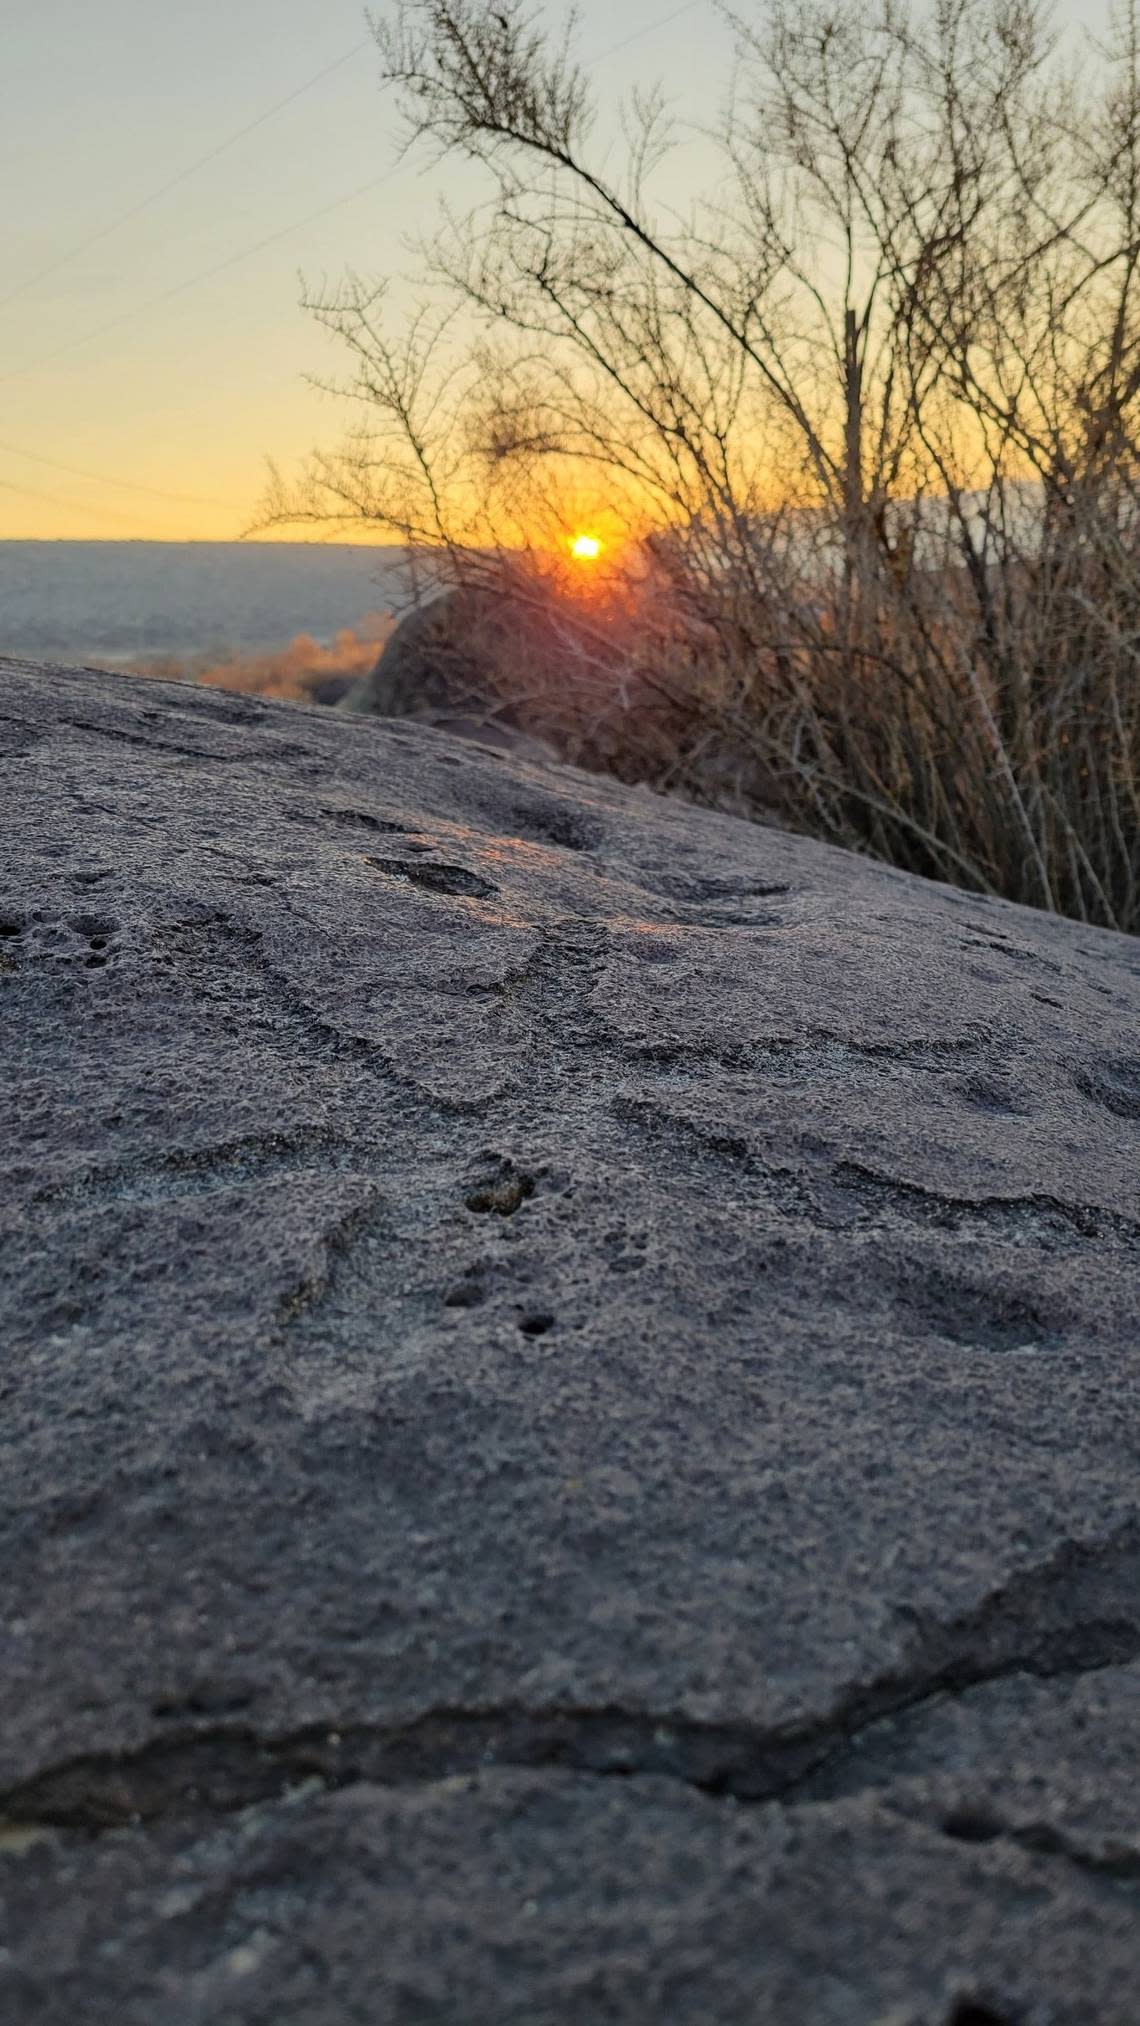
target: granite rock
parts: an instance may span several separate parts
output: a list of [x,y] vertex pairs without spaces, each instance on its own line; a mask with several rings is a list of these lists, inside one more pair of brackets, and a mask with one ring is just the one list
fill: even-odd
[[0,1547],[0,2019],[58,2026],[523,2026],[1133,2026],[1140,1964],[1140,1425],[1140,946],[1126,938],[931,884],[819,844],[420,728],[196,688],[0,662],[0,1336],[5,1460]]

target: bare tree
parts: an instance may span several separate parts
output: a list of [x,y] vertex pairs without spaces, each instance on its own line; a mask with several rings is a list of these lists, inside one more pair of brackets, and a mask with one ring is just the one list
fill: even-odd
[[506,570],[511,597],[551,597],[546,538],[576,495],[637,536],[622,583],[567,631],[592,670],[531,699],[585,758],[615,692],[626,727],[606,747],[696,791],[765,801],[783,816],[922,870],[1127,927],[1138,920],[1140,729],[1134,658],[1140,576],[1135,509],[1140,358],[1140,39],[1130,6],[1082,86],[1054,60],[1038,0],[938,0],[916,13],[888,0],[872,15],[852,0],[771,1],[757,20],[731,14],[737,49],[716,193],[677,217],[655,195],[675,135],[659,91],[634,95],[620,174],[595,144],[593,94],[568,37],[551,41],[516,0],[408,0],[377,34],[386,78],[400,96],[410,139],[466,161],[483,181],[478,210],[446,222],[423,256],[436,307],[394,339],[381,323],[382,291],[358,282],[310,306],[352,351],[364,420],[357,437],[271,496],[275,515],[361,518],[445,551],[459,576]]

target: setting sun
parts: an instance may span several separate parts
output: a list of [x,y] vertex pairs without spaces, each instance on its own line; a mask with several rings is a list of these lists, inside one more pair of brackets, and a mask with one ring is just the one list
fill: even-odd
[[595,536],[583,532],[572,538],[569,545],[571,554],[577,561],[590,562],[597,560],[602,552],[602,542]]

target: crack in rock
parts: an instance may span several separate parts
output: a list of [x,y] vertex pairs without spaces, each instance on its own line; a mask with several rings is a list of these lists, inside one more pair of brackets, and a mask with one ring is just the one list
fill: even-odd
[[663,1068],[691,1076],[706,1073],[711,1065],[736,1074],[761,1077],[765,1083],[776,1081],[800,1084],[851,1079],[872,1071],[888,1077],[902,1069],[929,1072],[960,1070],[964,1061],[979,1051],[982,1044],[971,1036],[950,1042],[903,1040],[889,1046],[858,1042],[819,1029],[796,1037],[774,1037],[731,1043],[719,1038],[698,1043],[677,1039],[633,1041],[614,1036],[623,1058],[636,1066],[660,1064]]
[[88,1754],[37,1774],[0,1795],[0,1825],[45,1824],[91,1831],[185,1811],[227,1812],[280,1795],[302,1781],[317,1779],[327,1785],[430,1783],[472,1771],[496,1768],[555,1768],[611,1777],[654,1774],[745,1803],[831,1800],[840,1768],[858,1752],[863,1734],[887,1716],[1012,1675],[1079,1676],[1140,1658],[1140,1518],[1132,1517],[1105,1542],[1066,1541],[1047,1562],[1016,1575],[972,1611],[944,1626],[910,1610],[914,1651],[909,1665],[850,1691],[830,1715],[767,1730],[751,1725],[603,1708],[435,1708],[405,1722],[311,1725],[291,1734],[266,1737],[250,1726],[218,1725],[153,1740],[131,1753]]
[[1090,1242],[1131,1256],[1140,1252],[1140,1225],[1113,1211],[1067,1203],[1050,1195],[957,1197],[879,1173],[853,1161],[841,1161],[826,1169],[814,1163],[801,1172],[767,1163],[754,1153],[744,1132],[712,1121],[705,1122],[662,1106],[654,1097],[635,1090],[619,1089],[612,1101],[614,1116],[654,1137],[668,1140],[674,1147],[686,1141],[696,1149],[731,1161],[741,1174],[760,1185],[766,1207],[780,1217],[830,1231],[895,1228],[899,1230],[934,1229],[996,1245],[1020,1248],[1031,1242],[1049,1250],[1076,1248],[1087,1258]]
[[879,1173],[859,1163],[844,1160],[833,1169],[834,1203],[840,1210],[854,1204],[874,1215],[886,1210],[906,1224],[932,1226],[985,1237],[991,1241],[1022,1244],[1028,1237],[1078,1239],[1086,1247],[1089,1240],[1110,1244],[1131,1253],[1140,1248],[1140,1225],[1122,1216],[1089,1206],[1069,1204],[1051,1195],[956,1197]]
[[951,1810],[938,1824],[943,1834],[953,1840],[978,1846],[1001,1842],[1018,1847],[1030,1854],[1061,1858],[1077,1869],[1124,1884],[1140,1883],[1140,1847],[1114,1840],[1094,1849],[1056,1824],[1041,1819],[1014,1823],[993,1811],[963,1808]]
[[395,1066],[378,1041],[340,1027],[313,1006],[288,975],[278,969],[264,947],[263,934],[256,925],[225,914],[217,922],[242,951],[252,971],[261,978],[272,998],[275,1019],[292,1021],[307,1050],[318,1049],[328,1058],[343,1061],[354,1060],[381,1075],[393,1090],[411,1099],[419,1111],[451,1120],[473,1117],[487,1109],[487,1098],[449,1098],[424,1087],[419,1081]]
[[[168,753],[180,759],[211,763],[218,762],[248,765],[249,756],[241,746],[221,747],[209,745],[189,745],[129,731],[123,726],[72,718],[62,720],[72,729],[159,753]],[[287,757],[307,757],[307,749],[297,743],[274,746],[273,755],[274,761]]]
[[[340,805],[325,803],[320,805],[318,813],[346,829],[388,835],[415,836],[406,823],[394,819],[381,817],[348,804]],[[296,820],[315,821],[307,808],[288,807],[284,813]]]

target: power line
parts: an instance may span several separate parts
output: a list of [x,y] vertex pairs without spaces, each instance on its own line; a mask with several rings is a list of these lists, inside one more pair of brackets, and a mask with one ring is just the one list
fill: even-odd
[[19,457],[84,480],[121,489],[131,490],[165,502],[188,505],[229,506],[230,502],[215,496],[196,496],[179,494],[127,479],[84,469],[4,441],[0,441],[0,452]]
[[684,3],[660,20],[644,26],[598,53],[591,61],[601,61],[617,53],[645,35],[664,29],[682,16],[693,11],[700,0],[684,0]]
[[259,128],[362,52],[371,44],[371,37],[364,39],[180,171],[71,249],[27,278],[0,298],[0,310],[112,234],[182,184],[241,140]]
[[[70,352],[117,330],[245,260],[250,258],[367,193],[383,186],[397,172],[393,167],[380,176],[354,188],[266,237],[243,248],[128,311],[44,354],[32,364],[0,374],[0,384],[32,374]],[[596,54],[590,61],[602,61],[646,35],[659,31],[695,8],[700,0],[685,0],[683,4],[661,19],[648,24]]]
[[70,352],[120,328],[191,289],[195,288],[231,267],[259,253],[335,210],[387,182],[393,172],[389,172],[356,187],[265,238],[236,252],[208,268],[200,271],[140,305],[69,341],[38,359],[35,363],[0,375],[0,383],[32,374]]
[[132,516],[117,513],[110,509],[94,507],[67,498],[41,488],[22,485],[10,480],[0,479],[0,490],[11,492],[55,505],[82,515],[110,521],[137,530],[137,522]]

